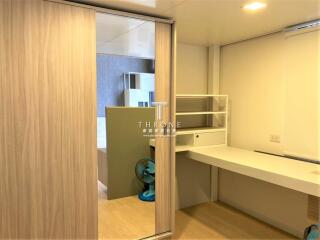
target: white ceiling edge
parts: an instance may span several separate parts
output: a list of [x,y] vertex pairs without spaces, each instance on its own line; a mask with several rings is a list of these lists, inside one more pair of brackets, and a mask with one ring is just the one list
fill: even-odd
[[[242,8],[246,0],[81,0],[84,2],[126,11],[137,12],[141,14],[170,17],[175,20],[177,27],[177,38],[179,42],[204,46],[217,45],[224,45],[241,41],[281,30],[288,26],[316,19],[320,17],[320,0],[258,0],[267,2],[267,8],[252,12],[246,11]],[[152,1],[152,4],[146,1]]]
[[104,54],[127,56],[140,58],[151,59],[155,59],[155,22],[147,21],[125,17],[102,13],[96,13],[97,23],[97,53]]

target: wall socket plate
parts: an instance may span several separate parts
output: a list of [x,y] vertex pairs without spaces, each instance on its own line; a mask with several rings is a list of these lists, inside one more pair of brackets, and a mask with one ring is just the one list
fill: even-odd
[[280,135],[271,134],[270,136],[270,140],[269,138],[270,142],[278,143],[282,142],[281,141]]

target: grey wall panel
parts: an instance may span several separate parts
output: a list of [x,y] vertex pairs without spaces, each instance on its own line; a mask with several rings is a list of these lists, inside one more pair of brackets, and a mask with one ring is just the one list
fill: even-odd
[[152,156],[152,152],[149,143],[149,138],[144,135],[143,131],[144,127],[140,127],[139,123],[154,122],[155,112],[155,108],[138,108],[116,107],[108,107],[106,110],[108,120],[107,123],[107,164],[106,168],[107,172],[107,191],[108,199],[114,199],[131,196],[141,192],[143,185],[137,178],[135,174],[135,166],[138,161],[143,158]]
[[123,83],[123,74],[127,72],[133,72],[154,73],[153,61],[149,59],[142,59],[124,56],[109,55],[101,54],[97,54],[97,117],[105,117],[105,106],[124,106],[124,101],[123,92],[124,88]]

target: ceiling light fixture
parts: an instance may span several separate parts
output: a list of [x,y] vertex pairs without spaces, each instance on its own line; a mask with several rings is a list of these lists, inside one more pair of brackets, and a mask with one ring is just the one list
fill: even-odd
[[264,8],[266,7],[266,3],[260,2],[251,2],[253,3],[249,3],[245,5],[244,5],[243,9],[253,11]]
[[133,3],[134,4],[143,6],[148,7],[155,8],[157,5],[156,0],[122,0],[129,3]]

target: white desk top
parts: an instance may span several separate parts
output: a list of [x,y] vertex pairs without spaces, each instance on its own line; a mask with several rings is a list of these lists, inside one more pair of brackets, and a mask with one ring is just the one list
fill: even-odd
[[211,146],[188,150],[188,156],[195,160],[244,175],[258,179],[308,194],[320,197],[320,165],[271,155],[235,148],[223,146]]

